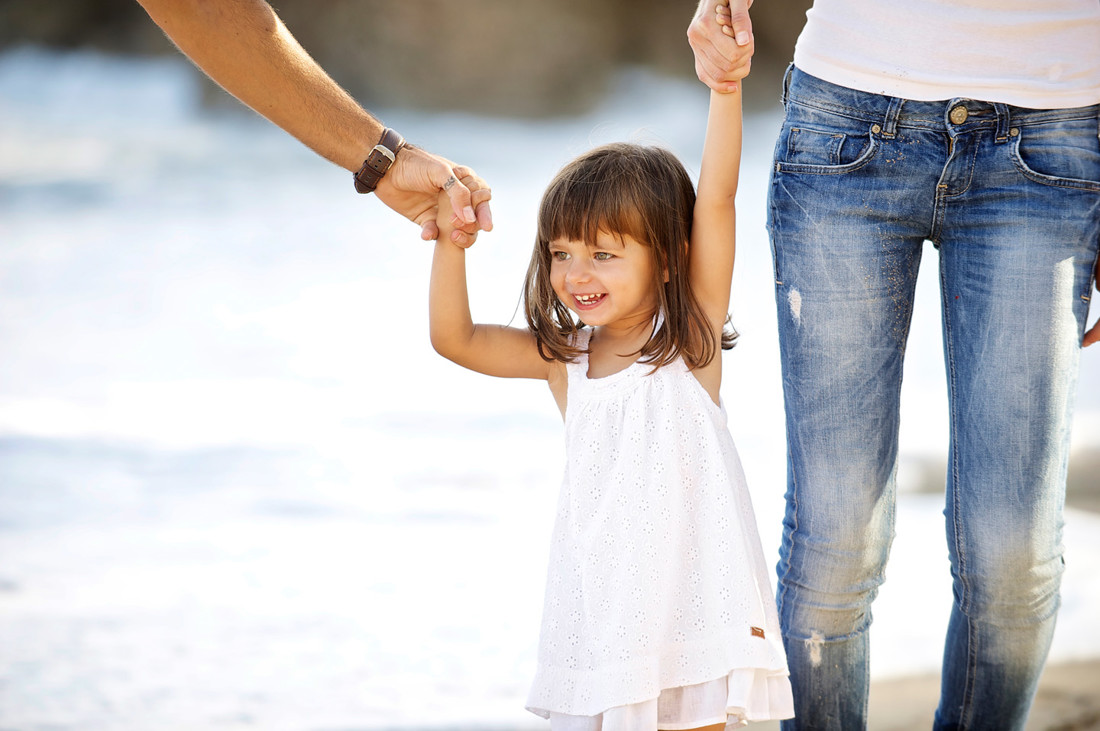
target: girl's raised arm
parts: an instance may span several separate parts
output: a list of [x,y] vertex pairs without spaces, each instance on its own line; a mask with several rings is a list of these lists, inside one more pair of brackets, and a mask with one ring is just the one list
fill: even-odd
[[550,364],[540,357],[534,336],[526,329],[494,325],[473,324],[470,311],[465,266],[465,250],[450,241],[451,223],[446,219],[450,212],[441,193],[441,211],[446,212],[437,219],[441,235],[436,243],[430,282],[429,310],[431,341],[434,348],[439,354],[466,368],[492,376],[550,380]]
[[742,144],[741,92],[720,93],[712,91],[693,222],[690,253],[690,268],[693,290],[719,337],[727,316],[735,254],[735,195],[737,190]]

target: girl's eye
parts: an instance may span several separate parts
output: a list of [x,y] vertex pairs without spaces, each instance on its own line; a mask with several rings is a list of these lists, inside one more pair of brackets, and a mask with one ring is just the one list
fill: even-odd
[[608,252],[596,252],[593,257],[598,261],[607,261],[615,257],[614,255]]
[[568,253],[564,251],[552,251],[551,254],[552,259],[558,261],[564,261],[569,258]]

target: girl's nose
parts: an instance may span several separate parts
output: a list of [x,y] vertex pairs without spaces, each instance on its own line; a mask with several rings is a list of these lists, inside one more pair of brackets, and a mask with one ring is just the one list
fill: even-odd
[[591,268],[587,260],[579,258],[574,258],[569,260],[569,265],[566,274],[566,281],[571,284],[585,282],[590,278]]

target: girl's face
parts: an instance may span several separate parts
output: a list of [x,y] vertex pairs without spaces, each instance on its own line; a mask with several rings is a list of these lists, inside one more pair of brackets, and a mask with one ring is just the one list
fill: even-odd
[[651,322],[658,308],[658,294],[654,289],[654,265],[652,250],[628,235],[619,236],[601,230],[593,247],[582,241],[555,239],[548,244],[551,259],[550,276],[551,284],[558,298],[588,326],[633,327]]

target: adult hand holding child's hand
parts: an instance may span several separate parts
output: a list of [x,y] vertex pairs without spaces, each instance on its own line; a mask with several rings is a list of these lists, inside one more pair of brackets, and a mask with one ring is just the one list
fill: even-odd
[[688,40],[694,52],[696,71],[700,80],[713,90],[719,92],[730,92],[738,90],[739,82],[749,74],[754,47],[751,22],[748,11],[752,0],[701,0],[695,15],[687,31]]
[[384,204],[421,226],[421,238],[425,240],[435,239],[442,235],[438,220],[445,217],[448,221],[447,236],[455,243],[465,247],[473,244],[479,230],[491,230],[493,225],[490,208],[491,190],[486,182],[469,169],[417,147],[407,146],[401,150],[393,167],[379,183],[376,193]]

